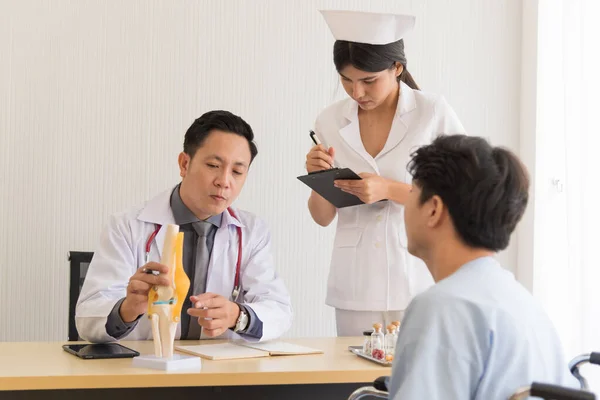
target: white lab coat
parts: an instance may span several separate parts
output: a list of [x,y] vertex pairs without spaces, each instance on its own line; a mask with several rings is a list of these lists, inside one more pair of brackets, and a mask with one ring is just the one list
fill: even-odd
[[[151,246],[149,260],[159,262],[163,246],[166,225],[175,223],[170,204],[171,189],[157,196],[144,205],[112,217],[103,232],[99,246],[89,267],[76,308],[76,326],[81,337],[92,342],[115,341],[107,332],[105,327],[108,315],[118,300],[125,297],[128,280],[145,262],[145,246],[157,223],[162,226]],[[234,210],[239,220],[224,211],[221,227],[216,232],[208,270],[206,291],[219,294],[231,300],[238,252],[238,238],[236,226],[242,226],[242,258],[240,272],[241,289],[244,296],[243,302],[251,307],[263,324],[263,335],[261,341],[277,338],[289,329],[292,319],[290,297],[284,284],[276,273],[270,247],[270,233],[265,223],[252,214],[241,210]],[[141,340],[152,339],[151,326],[147,317],[143,315],[135,328],[122,340]],[[240,338],[229,330],[221,338]],[[180,337],[180,326],[177,327],[176,339]]]
[[[338,219],[328,283],[326,303],[335,308],[360,311],[377,311],[404,310],[412,298],[434,283],[424,263],[408,253],[403,213],[405,207],[391,200],[368,205],[362,205],[338,209]],[[397,181],[411,183],[411,177],[407,170],[411,152],[418,147],[430,143],[437,135],[465,133],[463,126],[454,112],[443,97],[413,90],[401,81],[398,106],[387,141],[382,151],[374,159],[365,149],[360,136],[357,103],[349,98],[331,105],[320,114],[315,123],[315,131],[323,145],[334,147],[336,166],[348,167],[357,173],[369,172]]]

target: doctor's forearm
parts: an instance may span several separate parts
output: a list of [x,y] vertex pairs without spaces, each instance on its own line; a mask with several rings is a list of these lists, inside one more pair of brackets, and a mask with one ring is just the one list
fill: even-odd
[[411,185],[401,182],[389,180],[388,190],[388,194],[387,199],[403,205],[405,204],[409,193],[411,189]]
[[132,322],[125,322],[122,318],[119,311],[123,302],[126,298],[123,298],[116,303],[111,312],[108,316],[105,328],[108,334],[118,340],[120,339],[134,329],[138,322],[139,318],[138,318]]
[[334,206],[321,196],[317,193],[313,191],[310,196],[308,203],[309,210],[314,221],[318,224],[325,227],[329,225],[333,220],[337,214],[337,210]]

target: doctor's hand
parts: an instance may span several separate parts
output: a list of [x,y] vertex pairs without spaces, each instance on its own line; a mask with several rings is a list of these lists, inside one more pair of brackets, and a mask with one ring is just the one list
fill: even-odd
[[204,293],[199,295],[189,297],[193,305],[186,312],[191,316],[198,317],[198,322],[202,327],[205,334],[210,337],[215,337],[220,335],[229,329],[235,327],[238,318],[240,313],[240,307],[235,303],[218,294],[210,293]]
[[[153,286],[169,286],[169,281],[165,276],[168,272],[168,267],[164,265],[154,262],[149,262],[137,270],[135,274],[129,279],[127,290],[126,298],[121,304],[119,311],[122,320],[127,323],[132,322],[147,311],[148,305],[148,293]],[[151,271],[157,271],[161,275],[154,275]]]
[[360,173],[361,180],[335,180],[333,185],[346,192],[355,195],[366,204],[371,204],[384,199],[388,199],[389,195],[389,187],[390,181],[378,175],[369,173]]
[[309,173],[328,169],[332,168],[334,164],[335,151],[333,147],[327,149],[321,144],[320,144],[313,147],[307,155],[306,158],[306,168]]

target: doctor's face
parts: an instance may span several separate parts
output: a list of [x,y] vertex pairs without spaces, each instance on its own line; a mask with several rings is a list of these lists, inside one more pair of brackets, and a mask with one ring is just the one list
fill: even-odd
[[402,64],[396,69],[390,69],[378,72],[366,72],[358,69],[350,65],[348,65],[339,72],[342,85],[349,96],[358,103],[359,107],[364,110],[373,110],[383,103],[393,92],[398,90],[397,76],[402,72]]
[[211,216],[220,214],[237,198],[246,180],[247,175],[251,160],[251,154],[249,144],[245,137],[232,133],[217,130],[213,130],[198,149],[192,158],[183,151],[179,156],[180,175],[182,179],[180,194],[184,203],[198,218],[203,220]]

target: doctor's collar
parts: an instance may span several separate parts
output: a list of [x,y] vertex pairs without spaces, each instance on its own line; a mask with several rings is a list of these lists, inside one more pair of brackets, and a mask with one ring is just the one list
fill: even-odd
[[227,208],[222,214],[222,218],[221,223],[227,225],[227,226],[232,225],[234,225],[238,227],[244,228],[245,226],[241,221],[239,218],[239,211],[235,210],[233,210],[235,214],[235,216],[231,214],[230,208]]

